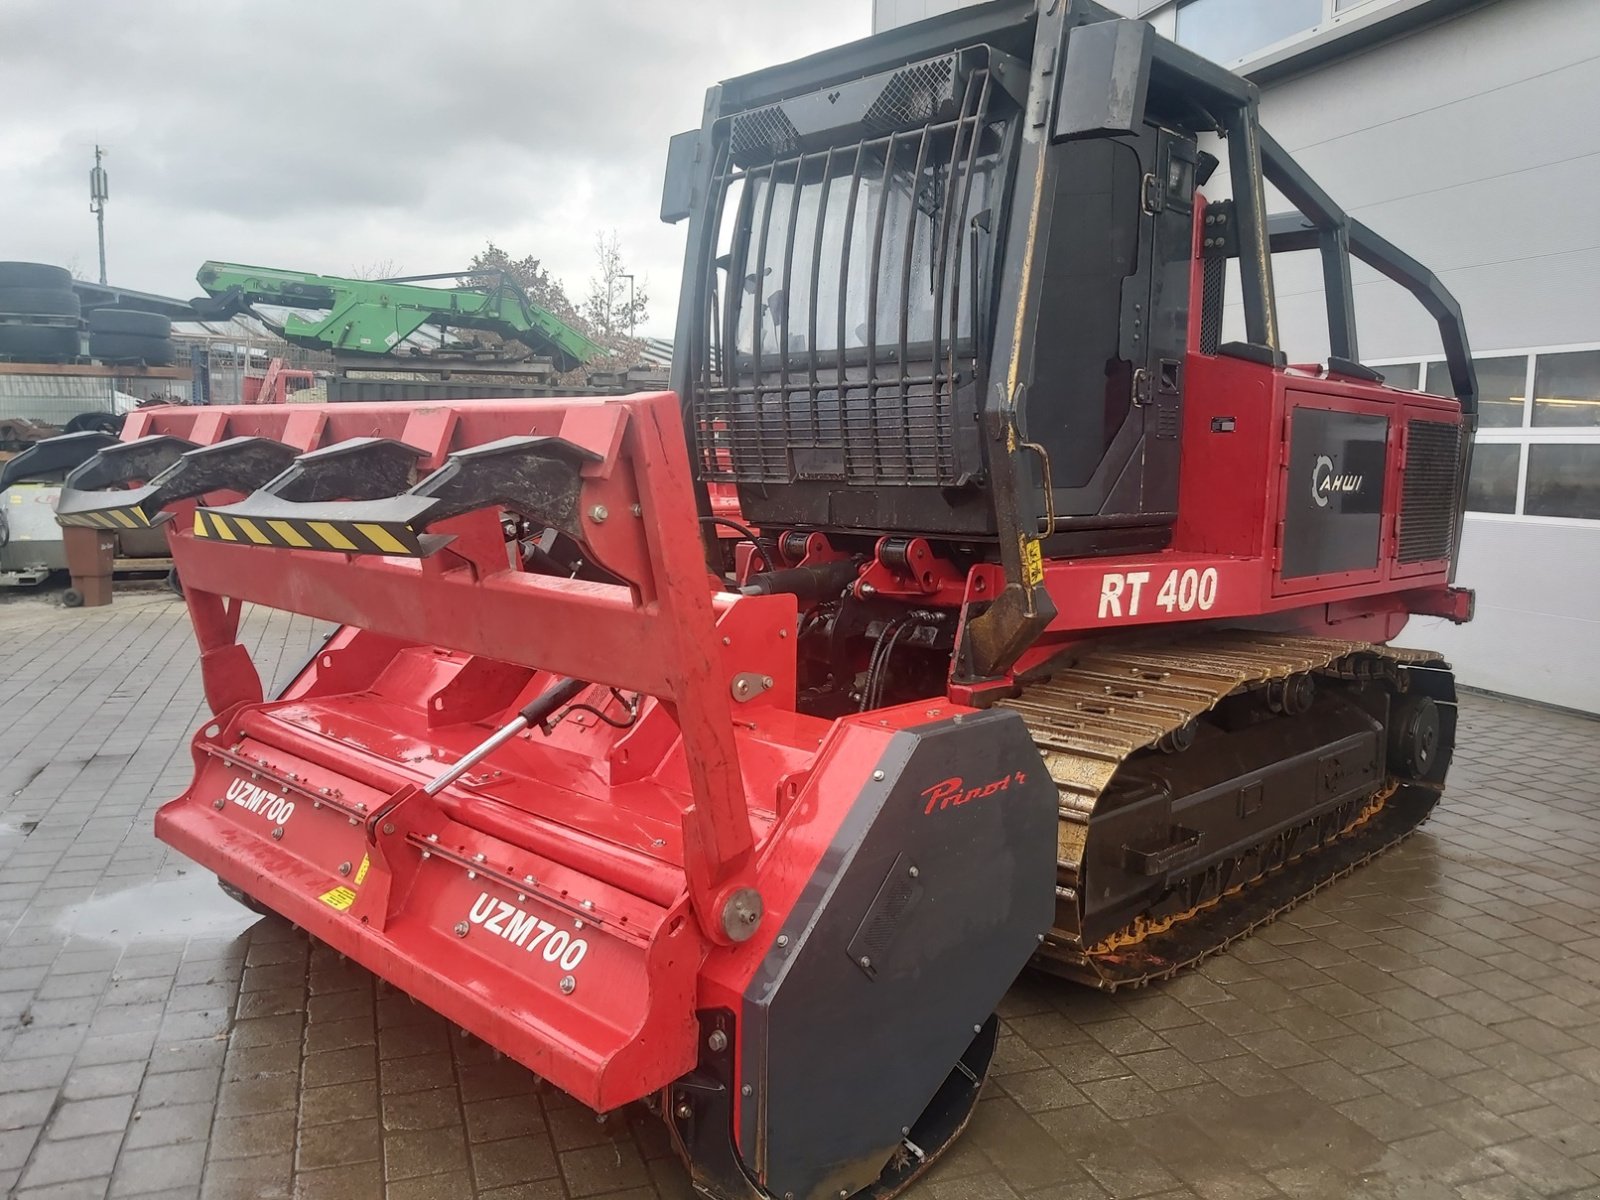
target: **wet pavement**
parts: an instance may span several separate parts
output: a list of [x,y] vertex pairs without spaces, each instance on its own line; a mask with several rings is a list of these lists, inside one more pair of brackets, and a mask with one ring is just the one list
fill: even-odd
[[[117,1197],[542,1200],[569,1197],[684,1197],[691,1193],[657,1123],[640,1110],[603,1121],[278,920],[258,918],[220,895],[211,877],[153,840],[152,813],[189,781],[188,737],[203,715],[193,645],[181,603],[162,594],[121,596],[109,610],[63,610],[35,599],[0,604],[0,1191],[23,1200]],[[1600,722],[1469,696],[1451,788],[1436,818],[1408,842],[1185,978],[1110,998],[1030,975],[1011,988],[993,1077],[966,1138],[910,1195],[926,1200],[1109,1197],[1390,1197],[1426,1200],[1600,1196]],[[291,673],[313,645],[311,622],[255,611],[245,625],[264,676]]]

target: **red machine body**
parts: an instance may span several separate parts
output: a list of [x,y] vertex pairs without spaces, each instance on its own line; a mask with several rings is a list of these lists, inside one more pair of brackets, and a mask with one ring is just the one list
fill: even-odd
[[[1438,655],[1389,647],[1413,613],[1468,619],[1472,595],[1450,581],[1477,392],[1458,307],[1424,268],[1345,215],[1258,129],[1251,85],[1088,1],[986,4],[729,84],[709,97],[703,129],[676,138],[662,212],[691,221],[672,393],[563,399],[145,409],[67,481],[61,519],[111,529],[163,520],[197,636],[210,720],[194,737],[195,781],[157,814],[156,832],[248,902],[285,916],[599,1111],[653,1097],[701,1190],[722,1200],[888,1199],[946,1148],[971,1116],[996,1040],[995,1005],[1028,961],[1103,988],[1156,981],[1216,950],[1410,831],[1438,801],[1455,736],[1454,683]],[[1457,399],[1396,390],[1356,360],[1350,257],[1401,279],[1438,318]],[[1326,365],[1290,366],[1276,344],[1271,251],[1322,247],[1333,352]],[[312,616],[337,627],[291,682],[272,697],[238,637],[245,602]],[[1208,206],[1200,135],[1228,137],[1234,199]],[[1220,342],[1228,260],[1239,260],[1247,342]],[[1265,175],[1311,222],[1269,220],[1261,207]]]
[[[162,508],[198,640],[211,721],[194,736],[195,782],[157,814],[156,833],[247,898],[290,919],[600,1112],[661,1093],[706,1071],[707,1033],[724,1035],[727,1088],[766,1079],[771,1049],[747,1047],[742,1011],[807,921],[805,903],[851,836],[865,780],[880,779],[904,742],[954,722],[999,721],[974,739],[1005,747],[993,764],[942,751],[930,775],[890,775],[905,816],[926,821],[1005,808],[1033,824],[1035,886],[1004,890],[1009,917],[1024,909],[1030,940],[1051,926],[1056,798],[1049,775],[1016,719],[985,707],[1066,651],[1121,631],[1203,620],[1379,643],[1396,636],[1412,612],[1466,618],[1471,594],[1450,587],[1448,558],[1404,562],[1408,436],[1418,421],[1460,426],[1457,403],[1365,381],[1190,352],[1180,520],[1169,548],[1155,553],[1041,561],[1038,571],[1057,613],[1008,676],[846,716],[807,715],[797,694],[806,603],[794,593],[750,594],[767,571],[845,568],[854,596],[912,603],[963,621],[1005,586],[1003,567],[981,561],[962,570],[924,541],[884,539],[864,562],[820,532],[780,539],[775,563],[738,544],[739,593],[707,570],[677,397],[665,394],[596,399],[142,409],[128,418],[120,482],[155,481],[128,491],[79,492],[64,508],[79,521],[146,521]],[[372,508],[391,487],[364,488],[358,469],[325,493],[356,500],[250,508],[251,492],[279,469],[353,447],[352,464],[397,448],[414,459],[404,478],[438,477],[456,457],[510,442],[563,446],[575,488],[566,527],[609,578],[563,578],[531,569],[504,524],[508,494],[491,490],[456,515],[408,525]],[[1385,467],[1370,487],[1381,526],[1377,560],[1363,569],[1285,576],[1287,516],[1297,492],[1355,484],[1291,469],[1294,430],[1313,413],[1381,419]],[[237,636],[244,602],[320,617],[338,627],[282,693],[269,697]],[[507,739],[438,790],[429,784],[562,678],[588,681],[557,722]],[[161,483],[191,463],[267,445],[280,455],[237,488]],[[759,1162],[766,1134],[729,1114],[735,1152]],[[933,1075],[911,1086],[931,1095],[960,1044],[930,1052]],[[825,1185],[864,1186],[869,1177],[834,1163]],[[1010,977],[1003,970],[983,984],[991,1006]],[[726,490],[716,520],[739,522]]]
[[[731,1004],[770,945],[770,930],[737,944],[717,922],[728,895],[749,886],[779,913],[791,906],[893,732],[970,712],[971,692],[829,722],[796,711],[796,597],[721,592],[703,569],[675,396],[600,400],[481,401],[414,408],[386,405],[144,409],[130,417],[126,439],[168,435],[201,445],[261,436],[307,451],[361,437],[391,437],[421,451],[419,473],[442,464],[451,451],[520,434],[562,435],[605,456],[583,478],[583,531],[601,561],[634,571],[635,589],[532,575],[509,560],[498,511],[485,507],[436,526],[455,541],[429,559],[262,546],[248,536],[196,537],[193,501],[172,505],[171,540],[200,642],[207,697],[218,717],[195,737],[196,783],[158,815],[158,836],[601,1111],[655,1092],[694,1067],[698,1010]],[[1109,629],[1274,614],[1286,630],[1386,642],[1414,611],[1463,617],[1468,594],[1448,586],[1448,561],[1400,565],[1396,553],[1405,432],[1411,419],[1460,420],[1455,402],[1363,382],[1191,354],[1183,519],[1170,551],[1131,558],[1046,562],[1042,574],[1060,613],[1017,671]],[[1281,574],[1284,496],[1294,486],[1285,461],[1293,421],[1308,410],[1383,414],[1392,429],[1380,561],[1371,569],[1289,582]],[[577,712],[546,736],[514,739],[436,797],[420,790],[556,677],[578,674],[595,685],[584,698],[605,714],[612,689],[644,696],[636,723],[620,731],[598,714]],[[235,634],[244,600],[325,619],[341,627],[281,695],[269,701]],[[998,566],[930,580],[872,563],[861,578],[936,606],[973,602],[1001,584]],[[960,779],[956,803],[992,782]],[[808,555],[828,557],[827,539],[813,539]]]
[[[392,437],[421,451],[421,472],[454,451],[513,435],[559,435],[597,453],[583,477],[581,509],[588,542],[601,561],[631,570],[632,587],[532,575],[509,558],[498,510],[483,507],[435,527],[455,540],[428,559],[263,546],[264,522],[198,538],[193,500],[171,504],[170,537],[199,642],[206,693],[216,718],[195,735],[195,783],[157,815],[157,834],[249,897],[285,915],[601,1112],[651,1094],[691,1071],[697,1060],[697,1011],[734,1007],[799,897],[896,733],[972,712],[951,703],[921,703],[833,722],[795,711],[795,597],[718,594],[704,569],[675,397],[660,395],[601,400],[477,401],[419,408],[382,405],[143,409],[130,420],[129,443],[166,438],[207,446],[260,437],[308,451],[360,436]],[[244,601],[316,616],[341,626],[281,694],[269,700],[236,634]],[[560,675],[578,672],[591,683],[587,703],[549,731],[509,741],[433,797],[422,787]],[[724,918],[741,892],[757,893],[768,919],[730,931]],[[639,696],[636,721],[616,729],[616,691]]]

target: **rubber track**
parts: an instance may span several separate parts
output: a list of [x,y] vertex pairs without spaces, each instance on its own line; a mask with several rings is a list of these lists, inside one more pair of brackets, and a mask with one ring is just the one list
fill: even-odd
[[[1090,813],[1127,757],[1179,731],[1231,695],[1306,672],[1358,673],[1391,663],[1398,667],[1443,665],[1439,654],[1362,642],[1243,631],[1215,631],[1156,647],[1095,648],[1045,681],[1025,685],[1019,696],[996,703],[1023,715],[1059,791],[1058,904],[1073,911]],[[1431,811],[1439,790],[1415,786],[1400,789],[1382,811],[1357,829],[1341,832],[1299,859],[1257,877],[1237,892],[1133,946],[1108,954],[1090,953],[1072,929],[1058,924],[1041,948],[1034,965],[1108,991],[1164,978],[1226,947],[1408,835]]]

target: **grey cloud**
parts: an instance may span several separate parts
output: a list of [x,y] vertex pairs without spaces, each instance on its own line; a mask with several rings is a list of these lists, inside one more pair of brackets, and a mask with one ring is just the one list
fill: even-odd
[[187,296],[199,261],[211,257],[332,271],[389,258],[414,271],[454,269],[490,238],[514,252],[541,255],[577,294],[584,290],[596,230],[617,228],[634,269],[652,280],[652,331],[670,332],[682,232],[658,224],[655,213],[667,138],[698,120],[704,88],[722,78],[848,40],[868,31],[870,0],[767,3],[713,0],[679,3],[565,0],[494,4],[431,0],[297,0],[267,6],[231,0],[150,2],[10,0],[0,8],[0,176],[0,256],[77,262],[87,273],[95,253],[85,184],[94,141],[109,145],[112,195],[107,224],[112,280],[129,286]]

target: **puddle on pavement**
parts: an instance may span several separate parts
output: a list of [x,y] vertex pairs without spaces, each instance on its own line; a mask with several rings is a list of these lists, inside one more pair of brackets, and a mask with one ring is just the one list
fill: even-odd
[[58,925],[72,934],[123,947],[160,942],[181,942],[191,938],[222,938],[239,935],[261,918],[222,893],[213,874],[196,868],[177,878],[144,884],[90,900],[62,911]]

